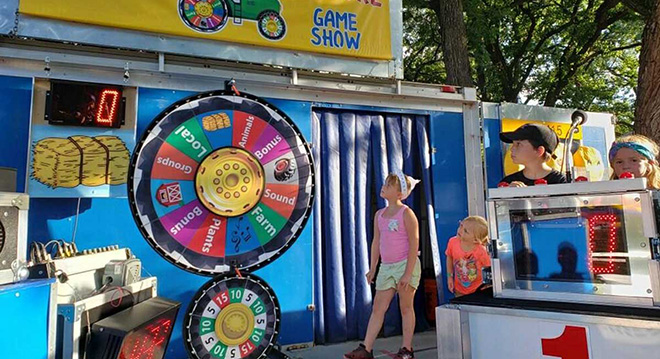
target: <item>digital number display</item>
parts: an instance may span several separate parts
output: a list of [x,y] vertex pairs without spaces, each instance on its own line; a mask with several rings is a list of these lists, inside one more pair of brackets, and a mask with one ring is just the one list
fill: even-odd
[[165,355],[180,304],[162,297],[154,297],[129,307],[119,312],[106,317],[92,324],[91,339],[89,344],[85,349],[87,358],[128,359],[162,359]]
[[166,317],[162,317],[127,335],[120,351],[119,359],[153,359],[162,358],[172,330],[173,324],[173,318]]
[[52,80],[50,84],[50,91],[47,92],[46,101],[45,117],[49,124],[75,126],[103,127],[118,128],[124,124],[124,108],[123,87],[112,85]]
[[514,252],[514,259],[517,279],[524,280],[560,281],[602,283],[610,280],[615,276],[620,285],[630,274],[630,261],[627,244],[622,206],[618,205],[587,207],[543,208],[528,210],[510,210],[511,234]]

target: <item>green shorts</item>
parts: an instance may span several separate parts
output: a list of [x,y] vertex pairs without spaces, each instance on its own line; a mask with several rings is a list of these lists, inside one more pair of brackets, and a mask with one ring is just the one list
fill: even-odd
[[[376,290],[380,290],[397,289],[398,282],[405,272],[407,263],[407,258],[402,261],[389,264],[381,264],[378,275],[376,279]],[[417,289],[419,285],[421,273],[421,264],[419,258],[417,258],[413,271],[410,284],[413,288]]]

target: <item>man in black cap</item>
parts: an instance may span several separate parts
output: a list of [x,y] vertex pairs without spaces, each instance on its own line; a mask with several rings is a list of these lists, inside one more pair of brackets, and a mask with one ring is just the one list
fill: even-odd
[[552,157],[557,158],[552,154],[558,145],[559,139],[555,132],[545,125],[537,124],[526,124],[511,132],[506,132],[500,133],[500,138],[503,142],[512,144],[511,151],[511,156],[514,163],[523,165],[524,169],[503,178],[501,182],[506,182],[512,187],[522,187],[534,185],[537,180],[543,179],[548,184],[567,183],[565,176],[553,169],[545,162]]

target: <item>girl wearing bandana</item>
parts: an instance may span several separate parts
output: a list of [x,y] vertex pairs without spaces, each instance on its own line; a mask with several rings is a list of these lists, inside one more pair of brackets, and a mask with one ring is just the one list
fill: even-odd
[[622,173],[628,172],[635,178],[639,178],[643,177],[647,178],[647,184],[648,188],[657,190],[660,189],[660,168],[658,165],[657,157],[659,152],[658,145],[648,138],[641,135],[630,135],[621,137],[614,142],[609,152],[609,160],[614,172],[611,179],[618,179]]
[[388,206],[377,211],[374,220],[374,237],[372,242],[371,251],[370,269],[366,276],[369,283],[373,282],[378,264],[380,258],[381,264],[376,281],[376,293],[373,303],[373,310],[369,321],[364,343],[350,353],[345,354],[344,359],[373,359],[373,344],[383,324],[385,314],[394,295],[398,293],[402,317],[403,337],[402,346],[394,359],[414,359],[412,341],[415,325],[415,316],[413,306],[414,295],[420,281],[421,265],[418,256],[419,239],[418,228],[418,221],[413,211],[401,202],[410,195],[414,187],[419,181],[400,172],[388,175],[379,195],[388,202]]

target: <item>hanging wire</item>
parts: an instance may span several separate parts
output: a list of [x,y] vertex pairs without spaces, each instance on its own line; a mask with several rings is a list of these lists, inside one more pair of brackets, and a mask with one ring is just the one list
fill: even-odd
[[71,243],[74,244],[75,244],[76,233],[77,229],[79,213],[80,207],[81,199],[79,196],[77,203],[76,213],[73,231],[72,234],[72,238]]

